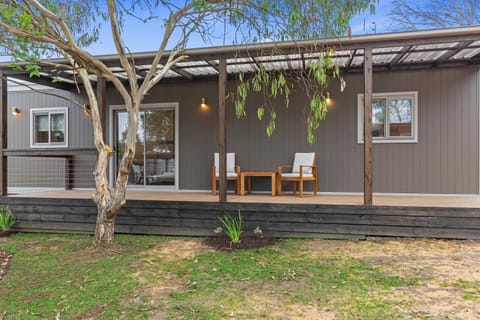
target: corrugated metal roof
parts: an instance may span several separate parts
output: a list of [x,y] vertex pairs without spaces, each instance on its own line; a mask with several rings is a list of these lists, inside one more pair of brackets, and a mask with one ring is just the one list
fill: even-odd
[[[333,58],[336,64],[346,72],[361,70],[363,66],[363,48],[372,48],[374,69],[429,68],[449,65],[472,64],[480,64],[480,26],[470,27],[395,33],[348,37],[344,38],[287,42],[265,43],[246,45],[191,49],[185,50],[186,60],[179,62],[170,70],[166,73],[165,78],[176,79],[182,78],[190,80],[205,77],[216,77],[218,73],[217,67],[220,59],[226,59],[227,73],[233,75],[243,72],[247,73],[255,71],[262,67],[269,71],[280,70],[299,70],[306,67],[310,61],[315,61],[326,47],[336,48]],[[142,79],[151,65],[155,52],[133,54],[131,59],[137,63],[136,67],[138,79]],[[126,79],[126,74],[121,66],[118,56],[111,55],[98,57],[121,79]],[[42,76],[50,79],[59,75],[67,83],[73,83],[73,72],[64,72],[60,73],[55,69],[46,67],[42,69]],[[0,63],[0,70],[12,76],[19,76],[18,72],[10,71],[6,63]],[[161,70],[164,66],[160,64],[156,69]]]

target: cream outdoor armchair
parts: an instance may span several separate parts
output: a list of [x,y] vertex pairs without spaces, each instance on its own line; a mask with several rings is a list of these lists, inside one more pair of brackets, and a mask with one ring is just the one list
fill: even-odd
[[[240,182],[240,166],[235,166],[235,153],[227,153],[226,156],[227,159],[226,170],[227,181],[234,181],[235,194],[239,194]],[[212,194],[215,195],[216,191],[217,180],[219,179],[219,154],[214,152],[214,164],[212,167]]]
[[[299,185],[299,193],[300,197],[303,197],[303,192],[304,188],[303,183],[305,181],[313,181],[313,194],[317,196],[317,178],[316,153],[296,153],[294,159],[293,166],[278,166],[277,177],[277,194],[281,196],[282,190],[282,181],[289,181],[293,182],[293,193],[296,194],[297,182]],[[288,167],[290,172],[284,172]]]

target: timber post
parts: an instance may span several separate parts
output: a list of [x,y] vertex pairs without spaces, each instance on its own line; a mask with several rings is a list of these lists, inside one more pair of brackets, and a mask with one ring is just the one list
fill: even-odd
[[226,59],[219,59],[219,77],[218,90],[219,96],[218,96],[219,138],[219,143],[218,147],[219,155],[219,202],[226,202],[227,200],[226,158]]
[[373,161],[372,128],[372,105],[373,83],[372,48],[365,48],[364,51],[364,206],[371,206],[373,203]]
[[8,126],[7,122],[8,114],[8,81],[6,76],[2,73],[0,73],[0,99],[1,103],[0,120],[1,129],[0,138],[0,142],[1,146],[0,151],[0,196],[6,196],[8,193],[8,174],[7,157],[4,152],[7,148],[8,144]]

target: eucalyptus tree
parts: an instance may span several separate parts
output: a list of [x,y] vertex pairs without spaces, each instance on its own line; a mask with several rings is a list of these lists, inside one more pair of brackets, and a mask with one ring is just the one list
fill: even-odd
[[475,25],[480,23],[480,1],[476,0],[428,0],[422,1],[400,0],[395,0],[391,3],[393,8],[389,14],[392,19],[392,27],[396,29],[405,29],[409,30],[416,29],[443,28],[461,26]]
[[[135,153],[139,110],[143,98],[167,73],[175,64],[187,58],[183,51],[194,34],[208,42],[220,35],[237,43],[305,39],[320,39],[327,36],[340,36],[348,34],[348,23],[353,15],[364,10],[373,10],[376,0],[172,0],[108,0],[104,2],[100,0],[0,0],[0,30],[2,37],[1,45],[9,52],[15,68],[25,68],[33,76],[39,76],[42,67],[52,66],[47,58],[63,56],[65,63],[55,62],[54,68],[72,71],[81,85],[77,86],[88,96],[95,146],[99,155],[93,172],[96,188],[93,198],[98,210],[94,244],[98,246],[111,244],[114,240],[115,219],[119,210],[125,203],[126,188]],[[127,113],[127,129],[125,133],[125,147],[115,179],[111,184],[107,176],[109,161],[112,155],[112,148],[105,143],[99,106],[90,78],[93,74],[111,83],[124,102]],[[245,115],[245,102],[250,92],[263,92],[267,103],[257,107],[257,114],[261,119],[267,107],[271,119],[266,134],[272,134],[275,127],[276,112],[269,100],[281,97],[287,100],[291,89],[286,72],[270,72],[260,67],[256,73],[240,76],[240,84],[233,97],[237,115]],[[158,48],[149,69],[141,80],[137,78],[134,60],[129,58],[128,46],[122,38],[124,19],[128,14],[147,23],[153,20],[162,19],[162,27],[155,33],[159,36]],[[322,92],[331,74],[338,76],[339,72],[332,59],[332,49],[328,49],[296,77],[305,84],[303,89],[310,99],[308,124],[309,140],[313,142],[313,131],[326,113],[326,102]],[[125,71],[127,83],[122,81],[98,58],[88,52],[86,46],[98,40],[101,25],[109,26],[121,66]],[[312,41],[312,47],[323,49],[320,40]],[[160,61],[167,54],[167,61]],[[217,24],[223,24],[223,28],[218,28]]]

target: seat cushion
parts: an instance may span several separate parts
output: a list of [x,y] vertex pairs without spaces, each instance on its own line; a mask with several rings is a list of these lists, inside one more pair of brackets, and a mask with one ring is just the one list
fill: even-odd
[[[286,178],[299,178],[300,176],[300,174],[298,173],[283,173],[282,172],[281,177]],[[305,178],[312,178],[313,176],[313,174],[309,173],[304,173],[303,176]]]
[[[226,174],[227,178],[234,178],[238,177],[238,174],[234,172],[227,172]],[[219,173],[217,171],[216,175],[217,179],[219,177]]]
[[[314,152],[312,153],[295,153],[294,163],[293,164],[292,173],[297,173],[297,175],[300,171],[300,166],[303,165],[313,166],[314,164],[315,158],[315,154]],[[312,168],[310,167],[307,167],[303,168],[303,173],[306,174],[311,174],[312,172]]]
[[[227,153],[226,156],[227,160],[226,169],[227,175],[228,177],[228,173],[235,173],[235,153]],[[219,174],[219,153],[214,153],[214,163],[216,170],[216,176],[220,175]]]

